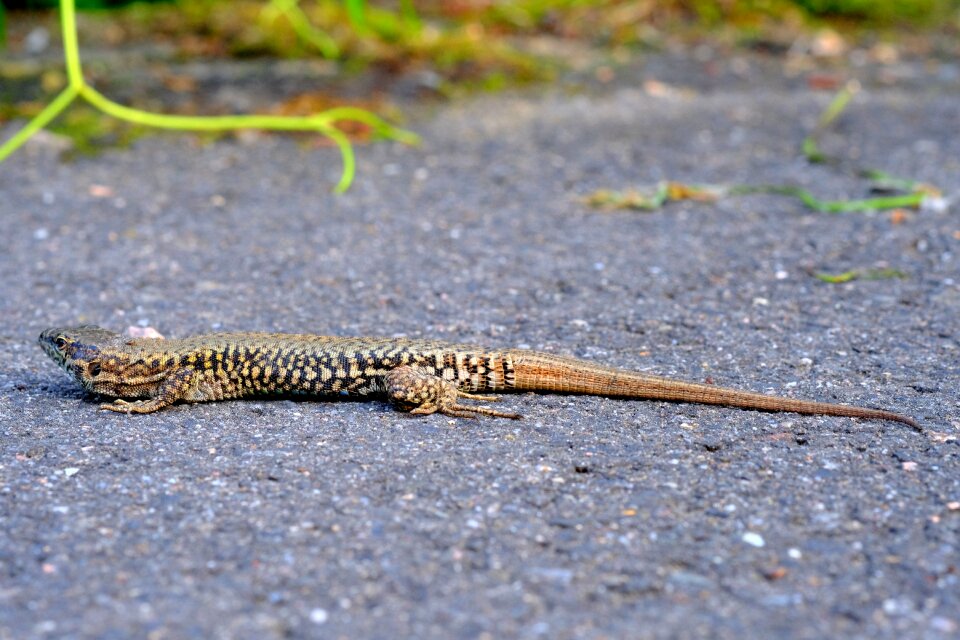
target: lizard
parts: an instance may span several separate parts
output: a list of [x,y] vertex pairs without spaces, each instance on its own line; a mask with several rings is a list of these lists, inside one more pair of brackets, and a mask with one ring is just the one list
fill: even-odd
[[269,395],[305,394],[318,397],[363,396],[386,398],[400,410],[419,415],[437,413],[458,417],[486,416],[517,419],[520,415],[475,404],[462,404],[460,400],[493,401],[500,399],[484,392],[517,391],[576,394],[708,404],[764,411],[840,416],[900,422],[921,431],[916,420],[892,411],[782,397],[672,379],[596,364],[585,360],[526,349],[491,350],[478,346],[432,340],[267,333],[216,333],[180,339],[132,338],[90,324],[74,328],[52,328],[42,332],[38,341],[45,352],[87,391],[115,398],[113,402],[100,405],[102,409],[129,414],[149,414],[178,402],[192,403]]

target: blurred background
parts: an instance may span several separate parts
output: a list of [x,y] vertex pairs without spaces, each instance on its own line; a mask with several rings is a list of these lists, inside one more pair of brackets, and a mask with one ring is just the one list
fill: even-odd
[[[562,81],[564,91],[594,90],[612,80],[620,69],[659,51],[688,57],[709,76],[712,61],[746,51],[783,65],[784,74],[817,90],[835,90],[843,81],[842,74],[830,75],[831,67],[871,63],[895,65],[906,57],[930,65],[956,56],[960,47],[960,0],[521,0],[513,2],[482,0],[365,2],[361,0],[215,0],[128,2],[121,0],[77,0],[80,47],[85,77],[94,87],[119,102],[142,109],[179,114],[262,113],[304,115],[342,104],[357,105],[399,122],[413,106],[483,92]],[[0,30],[0,125],[37,114],[66,84],[56,0],[4,0]],[[103,115],[88,105],[76,103],[48,128],[66,154],[127,144],[150,131]],[[371,136],[363,124],[342,125],[355,141]],[[314,144],[330,144],[313,136]]]

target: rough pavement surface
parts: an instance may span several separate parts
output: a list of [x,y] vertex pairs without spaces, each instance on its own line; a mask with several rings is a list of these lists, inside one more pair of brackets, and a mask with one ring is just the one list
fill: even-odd
[[[960,458],[957,366],[960,305],[960,227],[954,210],[836,215],[810,213],[791,198],[758,195],[705,203],[676,203],[656,213],[600,213],[578,201],[593,189],[651,185],[664,178],[697,183],[786,183],[803,185],[825,198],[863,197],[864,183],[844,168],[807,165],[797,147],[831,97],[797,83],[757,80],[676,91],[642,91],[639,73],[599,92],[491,97],[440,108],[413,123],[425,139],[420,149],[382,143],[359,149],[359,179],[344,197],[329,194],[339,169],[336,153],[277,136],[201,145],[184,136],[145,138],[133,148],[64,163],[42,148],[25,149],[0,167],[0,314],[0,638],[564,637],[948,637],[960,631]],[[524,421],[410,418],[381,403],[251,401],[179,406],[153,415],[129,417],[100,411],[34,344],[43,327],[82,323],[152,326],[171,337],[221,329],[420,336],[549,350],[655,373],[779,394],[893,409],[918,418],[928,430],[921,435],[899,424],[591,397],[508,395],[503,408],[525,414]],[[856,164],[934,183],[955,198],[960,185],[960,90],[925,68],[890,85],[868,83],[822,145]],[[907,278],[825,284],[810,274],[880,267],[899,269]]]

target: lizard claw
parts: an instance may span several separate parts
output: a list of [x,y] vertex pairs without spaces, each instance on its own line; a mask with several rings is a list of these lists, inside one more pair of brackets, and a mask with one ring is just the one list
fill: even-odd
[[122,399],[117,399],[110,403],[105,403],[98,406],[102,410],[107,410],[122,413],[130,414],[131,412],[132,406],[138,404],[135,402],[129,402]]
[[458,390],[457,394],[459,398],[463,398],[477,401],[488,402],[498,402],[502,400],[501,396],[495,395],[486,395],[474,394],[461,391]]
[[519,414],[491,409],[483,407],[477,407],[454,404],[440,409],[440,412],[446,415],[469,418],[478,418],[482,415],[486,416],[513,419],[520,419],[523,417]]

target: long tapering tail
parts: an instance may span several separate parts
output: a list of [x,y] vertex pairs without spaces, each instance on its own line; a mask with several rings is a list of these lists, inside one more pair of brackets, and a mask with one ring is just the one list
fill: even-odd
[[889,411],[782,397],[669,379],[595,364],[578,359],[537,352],[516,350],[509,353],[514,369],[514,389],[523,390],[581,394],[719,405],[747,409],[896,421],[921,431],[921,426],[911,418]]

